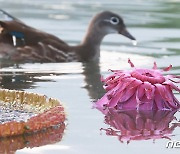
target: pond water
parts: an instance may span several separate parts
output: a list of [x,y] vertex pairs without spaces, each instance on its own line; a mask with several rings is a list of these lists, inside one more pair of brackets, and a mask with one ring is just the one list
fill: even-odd
[[[104,93],[100,80],[100,76],[110,74],[107,69],[130,69],[126,59],[130,58],[137,67],[142,67],[151,68],[155,60],[159,68],[163,68],[172,63],[173,67],[169,74],[180,74],[180,15],[180,0],[134,0],[130,1],[124,0],[106,0],[102,1],[88,0],[50,0],[0,0],[1,8],[7,11],[20,19],[29,25],[50,33],[56,35],[70,44],[78,44],[82,38],[85,32],[90,19],[96,13],[103,10],[110,10],[119,14],[122,16],[131,34],[137,38],[138,46],[133,46],[131,42],[123,36],[115,35],[110,35],[105,38],[101,47],[101,56],[100,63],[81,63],[77,62],[67,63],[54,63],[38,64],[40,63],[28,64],[30,63],[9,66],[1,62],[1,87],[11,89],[23,90],[47,95],[47,96],[59,99],[66,106],[67,116],[66,127],[62,138],[53,143],[38,147],[37,140],[34,141],[33,146],[20,147],[14,152],[18,154],[48,154],[51,152],[54,154],[60,153],[69,154],[92,154],[126,153],[132,153],[136,154],[143,153],[161,153],[165,154],[172,153],[177,153],[180,149],[167,149],[166,144],[170,138],[174,141],[180,141],[180,130],[177,125],[172,124],[175,117],[179,120],[180,116],[179,112],[161,114],[153,112],[151,118],[147,115],[134,113],[131,116],[154,120],[153,127],[159,128],[158,124],[162,121],[158,121],[155,117],[155,113],[160,119],[162,118],[165,129],[170,129],[169,138],[164,136],[154,139],[150,137],[141,138],[141,140],[135,139],[127,143],[127,139],[122,141],[117,135],[113,135],[110,131],[113,127],[104,115],[100,111],[91,108],[94,101],[101,97]],[[180,94],[175,93],[176,97],[180,100]],[[50,137],[45,137],[41,140],[49,140]],[[6,145],[12,146],[7,139]]]

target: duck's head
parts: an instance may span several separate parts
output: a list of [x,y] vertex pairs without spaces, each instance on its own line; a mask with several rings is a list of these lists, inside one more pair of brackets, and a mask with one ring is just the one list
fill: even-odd
[[104,36],[108,34],[117,33],[122,35],[132,40],[136,40],[127,30],[122,18],[119,15],[109,11],[104,11],[100,13],[95,15],[91,21],[89,26],[89,30],[92,34],[92,30],[93,31],[98,34]]

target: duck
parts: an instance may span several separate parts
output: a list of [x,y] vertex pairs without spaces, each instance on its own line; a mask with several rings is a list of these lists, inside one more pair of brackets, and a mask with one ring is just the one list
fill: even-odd
[[66,43],[66,42],[55,36],[46,32],[37,29],[26,24],[17,18],[13,16],[4,10],[0,9],[0,13],[8,18],[8,20],[0,20],[0,59],[3,59],[19,63],[32,62],[38,62],[42,63],[51,62],[78,62],[99,61],[100,55],[100,47],[102,43],[103,38],[109,34],[120,34],[130,39],[135,41],[136,39],[129,33],[123,20],[119,15],[110,11],[103,11],[96,14],[91,20],[88,27],[85,35],[81,42],[77,45],[70,45]]

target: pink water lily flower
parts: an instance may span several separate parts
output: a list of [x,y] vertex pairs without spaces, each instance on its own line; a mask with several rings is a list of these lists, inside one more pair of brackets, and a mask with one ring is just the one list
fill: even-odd
[[104,108],[115,108],[119,110],[135,109],[140,110],[172,110],[180,108],[180,103],[174,95],[173,90],[180,92],[180,88],[173,83],[180,83],[180,81],[174,81],[175,78],[179,79],[180,76],[170,75],[163,76],[163,71],[168,71],[171,69],[172,65],[162,70],[158,70],[155,62],[152,69],[135,68],[134,64],[128,59],[128,63],[129,63],[133,69],[131,70],[110,70],[114,73],[101,81],[105,83],[104,87],[107,92],[102,98],[97,101],[95,106],[99,108],[99,107]]

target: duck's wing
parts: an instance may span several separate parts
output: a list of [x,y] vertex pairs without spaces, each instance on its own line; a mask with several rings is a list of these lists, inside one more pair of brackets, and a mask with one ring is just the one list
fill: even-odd
[[0,19],[3,20],[9,21],[12,20],[16,21],[21,22],[20,20],[10,14],[5,11],[1,9],[0,8],[0,12],[1,16],[0,15],[1,18]]
[[31,60],[32,61],[38,61],[34,59],[33,58],[39,59],[37,60],[40,61],[66,61],[66,60],[68,56],[67,52],[68,50],[68,46],[65,42],[58,38],[52,35],[42,31],[38,30],[27,25],[22,22],[18,19],[12,16],[6,12],[2,10],[0,10],[3,14],[7,16],[10,20],[0,20],[0,54],[4,53],[12,59],[15,57],[19,58],[23,56]]

